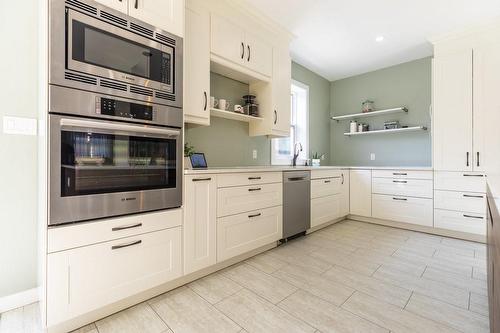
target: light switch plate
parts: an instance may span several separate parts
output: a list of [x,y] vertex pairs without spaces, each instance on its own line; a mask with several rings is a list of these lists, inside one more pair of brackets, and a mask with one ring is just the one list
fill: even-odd
[[254,149],[252,153],[253,159],[257,159],[257,150]]
[[370,156],[370,160],[374,161],[376,158],[375,153],[371,153]]
[[26,135],[37,136],[37,120],[32,118],[23,118],[19,117],[3,116],[3,133],[6,134],[22,135]]

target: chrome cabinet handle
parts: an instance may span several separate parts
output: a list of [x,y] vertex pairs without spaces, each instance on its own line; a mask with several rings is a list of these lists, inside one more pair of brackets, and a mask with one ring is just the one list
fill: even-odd
[[261,213],[257,213],[259,214],[248,215],[248,218],[253,218],[258,217],[262,215]]
[[278,115],[277,116],[277,112],[278,111],[274,110],[274,117],[275,117],[274,121],[274,125],[278,124],[277,123]]
[[474,198],[479,198],[483,199],[484,197],[485,196],[477,195],[473,195],[463,194],[463,197]]
[[208,181],[209,181],[213,178],[199,178],[195,179],[192,179],[193,182]]
[[207,93],[208,92],[204,91],[204,111],[208,110],[207,109],[208,104]]
[[470,215],[464,214],[463,213],[463,217],[468,218],[483,219],[483,217]]
[[409,199],[405,198],[399,198],[393,197],[393,200],[402,201],[406,201]]
[[469,152],[466,152],[466,166],[469,166]]
[[393,175],[407,176],[406,175],[408,174],[406,173],[393,173]]
[[136,224],[130,225],[117,227],[113,227],[112,230],[113,231],[119,231],[128,229],[137,228],[142,226],[142,223],[138,223]]
[[241,42],[241,51],[242,49],[241,55],[241,59],[244,59],[245,47],[243,42]]
[[409,181],[403,181],[393,180],[394,183],[406,183]]
[[135,9],[138,9],[138,0],[135,0],[135,6],[134,4]]
[[324,183],[331,183],[331,181],[329,180],[325,180]]
[[480,165],[480,152],[477,152],[477,167],[481,166]]
[[252,188],[248,189],[249,192],[258,191],[262,190],[262,188]]
[[463,174],[464,177],[484,177],[484,175],[480,174]]
[[130,243],[119,245],[112,246],[111,249],[114,250],[120,249],[136,245],[138,245],[142,243],[142,240],[138,240]]
[[248,177],[248,180],[260,180],[263,178],[259,176],[257,177]]
[[344,175],[342,172],[341,176],[342,180],[341,183],[343,186],[344,182]]
[[247,61],[250,62],[251,56],[251,49],[249,45],[247,45],[248,54]]

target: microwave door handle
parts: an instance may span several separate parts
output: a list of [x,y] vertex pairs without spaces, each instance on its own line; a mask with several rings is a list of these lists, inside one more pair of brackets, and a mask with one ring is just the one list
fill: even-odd
[[60,121],[61,127],[75,127],[82,128],[99,129],[113,131],[121,131],[131,133],[145,134],[152,135],[159,135],[171,137],[176,137],[180,136],[180,130],[149,127],[138,126],[118,123],[113,123],[83,120],[63,118]]

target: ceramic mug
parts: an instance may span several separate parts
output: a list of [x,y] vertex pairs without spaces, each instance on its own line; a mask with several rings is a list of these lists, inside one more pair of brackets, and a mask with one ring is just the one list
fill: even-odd
[[214,96],[210,96],[210,107],[212,108],[216,108],[218,105],[219,104],[217,98],[216,100]]
[[230,102],[224,99],[219,99],[219,109],[224,110],[228,110],[230,107]]
[[240,105],[234,105],[234,112],[241,113],[245,112],[243,111],[243,107]]

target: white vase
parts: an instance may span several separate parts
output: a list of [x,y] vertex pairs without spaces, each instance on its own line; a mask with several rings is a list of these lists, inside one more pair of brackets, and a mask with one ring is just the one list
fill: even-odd
[[322,160],[318,159],[312,159],[312,166],[316,167],[319,166],[320,166],[320,161]]

